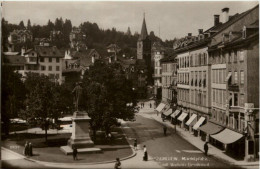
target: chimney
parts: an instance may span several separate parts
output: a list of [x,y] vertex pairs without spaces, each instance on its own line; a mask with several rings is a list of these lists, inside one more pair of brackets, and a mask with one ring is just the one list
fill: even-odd
[[192,37],[192,33],[188,33],[189,38],[191,35]]
[[222,23],[226,23],[229,19],[229,15],[228,17],[229,12],[229,8],[223,8],[222,11]]
[[219,16],[221,15],[214,15],[214,26],[216,26],[220,23]]
[[198,29],[199,36],[201,34],[203,34],[203,29]]

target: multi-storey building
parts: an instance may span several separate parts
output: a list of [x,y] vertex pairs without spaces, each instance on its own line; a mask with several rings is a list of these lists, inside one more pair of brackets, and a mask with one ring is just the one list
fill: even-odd
[[[217,33],[212,36],[212,40],[210,44],[209,52],[212,76],[212,112],[211,121],[221,126],[226,129],[217,134],[210,135],[214,141],[228,152],[235,155],[239,154],[239,155],[247,160],[254,157],[258,157],[259,147],[258,149],[259,140],[254,137],[259,133],[258,127],[259,121],[258,117],[259,109],[259,50],[258,33],[259,5],[249,10],[236,16],[233,20],[226,20],[227,22],[221,26]],[[224,14],[228,14],[228,8],[223,9]],[[231,135],[234,137],[229,137]]]
[[85,72],[89,67],[90,65],[94,64],[95,60],[100,59],[100,56],[98,52],[94,49],[86,49],[88,50],[80,51],[72,51],[68,50],[65,52],[65,56],[62,60],[62,77],[63,82],[69,83],[72,85],[76,85],[74,84],[82,79]]
[[162,69],[160,60],[163,59],[165,54],[163,46],[159,43],[161,42],[155,42],[152,47],[152,55],[154,62],[154,72],[153,76],[154,82],[154,95],[156,96],[162,92],[162,74]]
[[[61,59],[65,56],[54,46],[50,46],[49,45],[45,46],[35,46],[34,49],[30,49],[26,51],[25,48],[22,48],[21,53],[20,55],[14,53],[15,56],[19,58],[17,59],[25,62],[22,62],[25,64],[21,65],[21,61],[20,63],[16,70],[24,76],[26,76],[26,72],[31,72],[39,74],[43,74],[49,76],[51,80],[60,84],[61,84],[62,80],[62,63]],[[11,58],[10,57],[9,53],[4,53],[4,57],[9,58]],[[12,65],[12,61],[16,62],[12,59],[9,59],[9,63],[8,64]]]
[[203,139],[208,141],[215,146],[222,148],[229,154],[238,158],[252,159],[258,157],[259,130],[257,126],[259,125],[259,120],[258,116],[259,112],[259,51],[258,33],[259,5],[245,12],[231,16],[228,15],[229,9],[227,8],[222,9],[222,22],[219,22],[219,15],[214,15],[214,26],[206,31],[199,30],[198,37],[193,38],[189,36],[182,39],[177,42],[174,47],[177,54],[179,64],[178,75],[178,106],[182,113],[177,120],[182,121],[182,125],[199,132]]
[[161,61],[162,71],[162,98],[161,102],[157,108],[156,110],[159,112],[162,112],[163,116],[163,117],[167,117],[173,113],[176,109],[177,101],[177,76],[177,64],[176,55],[173,55],[173,56],[165,58],[160,60]]

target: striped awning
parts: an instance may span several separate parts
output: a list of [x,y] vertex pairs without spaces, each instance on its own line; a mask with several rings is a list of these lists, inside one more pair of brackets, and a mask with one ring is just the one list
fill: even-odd
[[184,112],[182,112],[182,113],[178,118],[179,121],[183,121],[186,117],[188,114]]
[[205,120],[205,117],[200,117],[200,118],[197,123],[193,126],[193,129],[196,130],[200,127]]
[[214,135],[211,135],[211,137],[225,144],[230,144],[235,142],[244,136],[241,134],[226,128],[227,129],[225,129],[219,133]]
[[173,112],[171,108],[166,111],[162,113],[166,116],[167,116],[171,115]]
[[176,110],[172,115],[171,113],[171,117],[174,118],[180,113],[180,110]]
[[166,105],[164,103],[160,103],[158,107],[157,106],[156,111],[161,112],[164,108]]
[[186,123],[186,125],[189,125],[187,126],[191,125],[196,118],[198,116],[196,114],[192,114],[192,115]]

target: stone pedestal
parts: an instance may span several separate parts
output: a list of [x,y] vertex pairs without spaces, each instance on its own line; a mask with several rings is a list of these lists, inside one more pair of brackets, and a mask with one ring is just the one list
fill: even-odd
[[98,148],[93,148],[94,144],[90,137],[89,132],[89,124],[90,118],[86,112],[84,111],[75,111],[72,118],[72,135],[70,139],[68,141],[68,145],[66,146],[62,146],[61,149],[65,154],[70,154],[73,148],[77,148],[79,153],[89,152],[90,148],[92,153],[93,150],[95,150],[95,152],[99,152],[102,150]]
[[68,141],[68,145],[72,147],[79,148],[84,148],[93,147],[94,145],[94,144],[89,135],[89,124],[90,118],[87,113],[76,111],[78,112],[74,112],[72,120],[72,135],[70,139]]

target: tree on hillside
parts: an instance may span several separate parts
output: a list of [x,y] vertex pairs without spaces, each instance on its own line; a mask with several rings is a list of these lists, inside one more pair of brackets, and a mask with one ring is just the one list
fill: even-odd
[[117,119],[122,119],[126,120],[134,118],[135,106],[136,105],[135,92],[133,89],[132,83],[127,79],[121,70],[121,66],[119,64],[115,64],[107,65],[101,61],[96,61],[94,65],[90,67],[90,69],[86,71],[83,80],[83,87],[84,91],[85,101],[86,108],[91,118],[91,127],[95,137],[95,131],[98,129],[102,129],[108,134],[113,126],[117,124]]
[[24,29],[25,28],[24,23],[23,21],[20,21],[19,26],[20,29]]
[[26,119],[29,124],[33,124],[37,125],[41,127],[45,130],[45,140],[47,143],[47,131],[49,127],[51,121],[49,120],[54,119],[55,119],[55,121],[61,116],[61,112],[65,109],[64,105],[62,102],[62,97],[60,91],[59,93],[60,86],[54,83],[49,80],[48,76],[35,74],[36,73],[28,73],[26,77],[25,84],[27,91],[27,97],[25,102],[26,108],[26,109],[21,116],[25,119]]
[[31,30],[31,23],[29,18],[27,24],[27,29],[30,30]]
[[17,117],[17,113],[22,109],[24,109],[24,105],[23,103],[25,99],[25,87],[22,81],[21,80],[21,74],[14,72],[14,70],[10,67],[6,66],[2,66],[2,79],[4,79],[2,82],[1,103],[1,118],[4,124],[2,130],[7,136],[9,132],[10,117],[11,118]]

